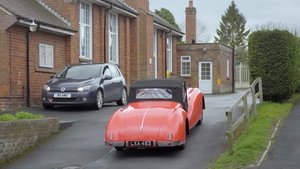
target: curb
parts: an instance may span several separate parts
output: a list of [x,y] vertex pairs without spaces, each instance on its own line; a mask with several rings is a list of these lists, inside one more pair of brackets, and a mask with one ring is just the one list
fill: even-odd
[[66,129],[72,126],[74,126],[72,125],[76,122],[72,121],[59,121],[59,131],[61,131]]

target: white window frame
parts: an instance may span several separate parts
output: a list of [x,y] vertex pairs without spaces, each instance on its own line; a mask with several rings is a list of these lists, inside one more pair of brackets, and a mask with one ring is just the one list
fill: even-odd
[[[108,27],[109,37],[109,41],[108,52],[109,62],[117,64],[119,64],[119,31],[118,27],[119,29],[118,18],[118,14],[114,12],[109,12],[109,16],[108,14],[109,20],[108,18],[109,22]],[[113,45],[112,42],[112,36],[115,35],[116,41],[115,40],[116,45],[115,50],[116,56],[111,56],[111,45]],[[112,32],[110,28],[111,25],[112,27],[111,15],[114,15],[116,20],[115,19],[116,32]]]
[[174,71],[172,70],[173,64],[173,54],[172,50],[173,48],[172,44],[173,46],[172,41],[172,34],[169,34],[167,37],[167,43],[166,41],[167,49],[167,59],[166,57],[167,61],[167,63],[166,67],[167,65],[167,70],[170,72]]
[[[181,76],[191,76],[191,56],[181,56]],[[183,63],[189,63],[189,74],[184,74],[183,71]],[[188,58],[188,60],[184,60],[184,58]]]
[[[80,55],[79,57],[83,59],[93,60],[92,59],[92,39],[93,36],[92,31],[92,4],[86,2],[80,1],[79,10],[79,18],[80,36]],[[87,13],[85,10],[85,14],[87,14],[89,15],[89,24],[88,24],[81,20],[83,18],[82,14],[83,15],[81,11],[81,7],[82,5],[86,5],[89,9],[89,12]],[[88,38],[88,40],[86,42],[83,42],[83,36],[87,34],[88,33],[84,30],[87,29],[89,30],[89,33],[86,38]],[[86,45],[85,50],[87,51],[82,51],[82,47],[83,43],[86,43],[83,45]]]
[[154,78],[158,78],[158,60],[157,62],[158,58],[158,46],[157,39],[158,41],[157,33],[157,29],[154,28],[154,31],[153,36],[154,34],[153,41],[153,46],[154,44],[153,48],[153,52],[154,64]]
[[[54,50],[52,49],[54,49],[52,45],[49,45],[40,43],[39,46],[39,67],[49,68],[53,68],[54,63],[53,63],[54,61],[54,57],[53,59],[54,54]],[[45,52],[42,51],[43,46],[45,48]],[[45,56],[42,55],[45,54]]]

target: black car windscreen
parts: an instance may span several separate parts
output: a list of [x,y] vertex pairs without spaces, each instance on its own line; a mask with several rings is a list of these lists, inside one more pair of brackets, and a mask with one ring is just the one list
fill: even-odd
[[78,66],[72,66],[68,67],[58,74],[57,78],[62,78],[79,79],[87,79],[100,77],[100,73],[102,68],[102,66],[96,65],[80,65]]

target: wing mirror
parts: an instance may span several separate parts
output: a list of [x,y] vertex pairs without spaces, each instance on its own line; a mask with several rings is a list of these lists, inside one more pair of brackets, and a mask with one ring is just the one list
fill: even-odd
[[50,75],[49,79],[53,79],[54,77],[54,75]]
[[103,81],[104,80],[111,80],[112,78],[112,76],[108,75],[104,75]]

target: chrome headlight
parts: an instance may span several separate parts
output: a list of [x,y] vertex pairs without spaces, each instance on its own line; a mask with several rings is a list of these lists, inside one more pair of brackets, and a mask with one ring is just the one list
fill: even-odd
[[48,91],[50,91],[51,88],[47,85],[44,85],[43,88],[43,90]]
[[88,91],[92,89],[92,85],[88,85],[86,86],[85,86],[77,88],[77,91],[80,92],[84,91]]

